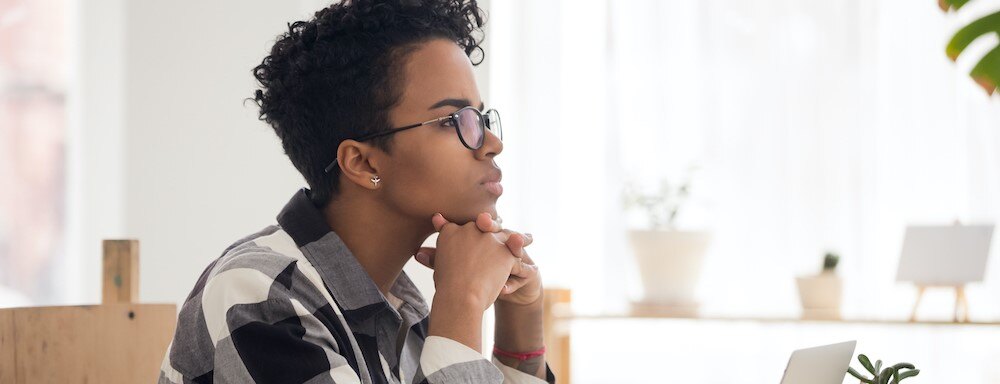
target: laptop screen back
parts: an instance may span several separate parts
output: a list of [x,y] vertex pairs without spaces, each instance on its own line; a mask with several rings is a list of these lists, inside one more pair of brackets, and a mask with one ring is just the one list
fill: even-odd
[[847,342],[799,350],[794,351],[787,365],[781,384],[842,384],[856,346],[856,341]]

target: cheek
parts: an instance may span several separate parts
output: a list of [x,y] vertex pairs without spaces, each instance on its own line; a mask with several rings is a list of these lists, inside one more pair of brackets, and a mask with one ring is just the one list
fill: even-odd
[[415,217],[429,217],[436,212],[441,212],[456,221],[472,221],[479,212],[490,212],[495,214],[494,203],[482,187],[477,185],[478,177],[475,173],[475,160],[472,153],[463,147],[455,148],[449,142],[438,145],[425,145],[421,153],[408,153],[400,157],[394,177],[398,181],[389,189],[391,202],[400,210]]

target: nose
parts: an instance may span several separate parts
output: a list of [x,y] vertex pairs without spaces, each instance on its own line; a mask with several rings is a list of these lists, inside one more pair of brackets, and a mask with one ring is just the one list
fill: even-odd
[[502,152],[503,148],[503,142],[494,134],[488,130],[484,130],[484,141],[481,147],[474,152],[477,159],[482,160],[492,158]]

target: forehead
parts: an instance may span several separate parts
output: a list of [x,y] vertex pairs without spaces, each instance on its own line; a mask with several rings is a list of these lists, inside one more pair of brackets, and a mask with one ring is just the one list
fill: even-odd
[[408,57],[403,70],[402,96],[399,107],[413,112],[429,110],[435,104],[444,99],[466,99],[478,107],[480,97],[471,62],[462,49],[456,43],[443,39],[433,39],[417,47]]

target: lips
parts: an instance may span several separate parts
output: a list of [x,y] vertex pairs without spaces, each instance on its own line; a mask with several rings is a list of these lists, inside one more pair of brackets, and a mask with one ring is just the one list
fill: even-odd
[[495,169],[487,173],[483,180],[480,184],[484,186],[489,192],[497,196],[502,195],[503,191],[502,185],[500,182],[502,178],[502,173],[499,169]]
[[481,181],[480,184],[491,182],[495,182],[499,183],[502,178],[502,173],[498,168],[493,170],[489,171]]
[[502,183],[498,182],[487,182],[483,184],[489,192],[493,194],[498,196],[502,195],[503,191]]

